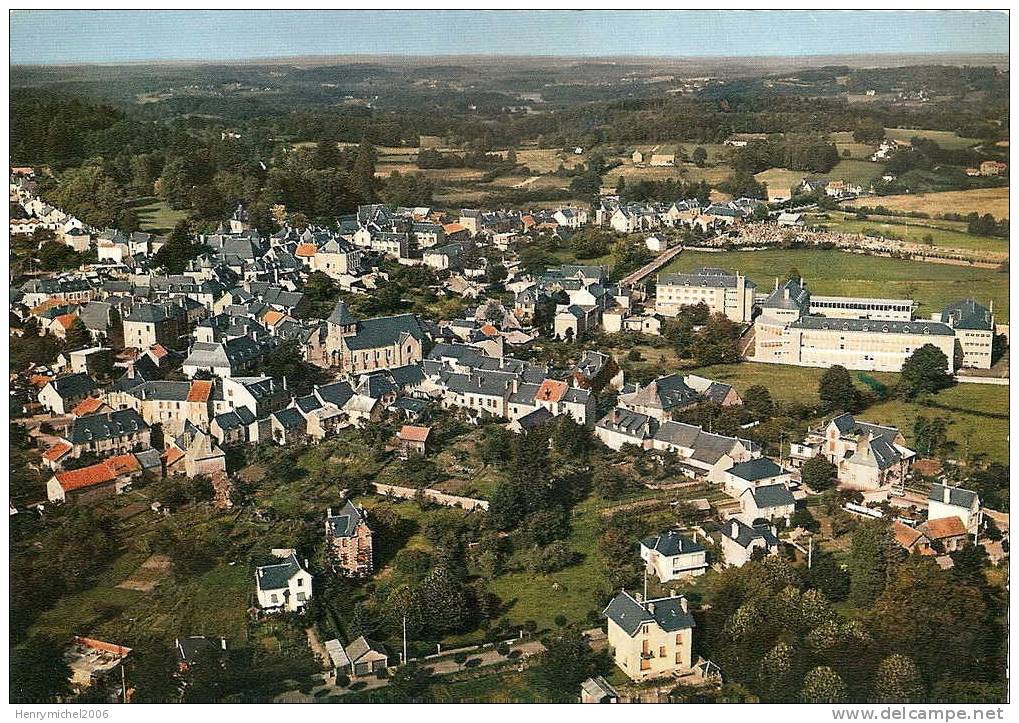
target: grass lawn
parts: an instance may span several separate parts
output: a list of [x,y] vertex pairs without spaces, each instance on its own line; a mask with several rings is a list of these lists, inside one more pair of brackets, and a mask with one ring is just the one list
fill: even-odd
[[843,159],[827,175],[833,179],[839,179],[866,187],[883,174],[884,168],[883,164],[863,160]]
[[170,233],[177,222],[189,218],[190,214],[186,211],[171,209],[165,202],[158,199],[149,197],[137,199],[134,209],[138,216],[141,230],[148,232],[165,235]]
[[934,216],[947,213],[957,213],[965,216],[973,211],[982,215],[988,213],[999,219],[1007,219],[1009,215],[1009,187],[1004,186],[991,188],[912,194],[906,194],[858,199],[847,204],[851,206],[884,207],[891,210],[908,212],[917,211],[928,213]]
[[[904,241],[925,244],[925,236],[931,236],[935,247],[979,251],[990,251],[1004,253],[1008,251],[1008,240],[970,234],[965,231],[965,224],[961,222],[933,221],[926,219],[911,219],[886,216],[882,217],[870,217],[866,220],[857,220],[851,215],[833,212],[826,214],[828,218],[823,215],[813,217],[811,222],[827,226],[833,230],[846,233],[862,233],[900,239]],[[945,224],[953,224],[957,228],[952,228]]]
[[[741,394],[750,386],[761,385],[767,387],[776,401],[787,402],[797,401],[807,404],[817,404],[819,400],[817,392],[819,380],[826,369],[819,368],[757,363],[753,362],[743,362],[738,364],[720,365],[689,370],[691,372],[714,380],[733,384]],[[863,374],[873,378],[883,384],[890,386],[897,382],[898,374],[877,372],[850,372],[860,389],[865,388],[858,375]]]
[[822,295],[854,295],[884,298],[912,298],[919,303],[918,317],[928,317],[951,302],[973,296],[982,304],[994,301],[997,321],[1004,323],[1008,318],[1008,274],[989,269],[870,256],[839,251],[810,249],[770,250],[759,251],[707,252],[684,251],[662,272],[687,271],[704,266],[739,269],[754,281],[762,291],[772,288],[776,277],[784,278],[789,269],[795,267],[802,274],[812,292]]
[[837,132],[829,134],[837,149],[841,158],[844,151],[848,148],[851,159],[856,159],[865,160],[869,159],[876,149],[876,144],[857,143],[853,138],[853,132]]
[[570,621],[589,627],[587,615],[590,610],[602,611],[609,593],[609,583],[597,550],[597,541],[601,520],[598,510],[601,503],[593,497],[584,501],[575,508],[572,520],[572,532],[568,540],[572,550],[582,557],[579,563],[557,572],[545,575],[524,571],[507,573],[493,580],[488,588],[503,600],[506,607],[505,616],[515,622],[536,621],[539,629],[553,628],[555,616],[562,614]]
[[885,128],[886,138],[908,144],[912,137],[921,137],[935,141],[941,148],[958,150],[979,144],[981,139],[960,137],[955,132],[947,131],[921,129]]
[[867,410],[865,417],[900,427],[908,442],[912,442],[912,427],[917,415],[932,417],[946,417],[950,420],[948,438],[957,445],[953,456],[964,459],[971,455],[984,455],[988,461],[1009,463],[1008,437],[1009,431],[1008,418],[1009,410],[1008,387],[967,383],[957,385],[932,396],[926,405],[894,399],[876,405]]

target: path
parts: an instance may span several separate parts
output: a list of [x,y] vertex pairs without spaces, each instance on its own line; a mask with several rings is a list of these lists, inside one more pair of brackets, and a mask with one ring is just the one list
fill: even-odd
[[513,185],[511,188],[515,189],[524,188],[532,184],[541,177],[539,176],[532,176],[518,183]]
[[653,260],[644,266],[622,278],[619,283],[620,286],[629,286],[638,283],[665,266],[683,251],[683,245],[679,245],[663,252]]

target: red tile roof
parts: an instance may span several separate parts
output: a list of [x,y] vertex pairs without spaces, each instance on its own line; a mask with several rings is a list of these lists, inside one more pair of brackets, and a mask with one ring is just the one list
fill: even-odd
[[140,471],[141,467],[136,457],[130,453],[110,458],[99,463],[82,468],[58,473],[55,476],[62,489],[66,492],[111,482],[122,475]]
[[284,313],[274,310],[270,310],[265,314],[264,319],[265,324],[269,326],[273,326],[285,317]]
[[141,466],[134,454],[126,454],[120,455],[104,460],[109,469],[117,475],[121,475],[141,471]]
[[535,395],[535,399],[541,401],[560,401],[565,395],[568,390],[568,385],[564,382],[557,380],[547,379],[543,381]]
[[299,243],[295,251],[295,256],[300,257],[311,257],[315,255],[317,251],[316,245],[311,243]]
[[425,442],[430,434],[430,428],[421,426],[409,425],[404,425],[398,433],[398,437],[403,440],[419,442]]
[[60,324],[65,330],[69,330],[73,324],[77,317],[73,314],[68,313],[57,316],[54,320]]
[[452,223],[443,225],[443,230],[445,234],[450,235],[464,231],[466,231],[466,227],[459,223]]
[[42,456],[44,460],[51,462],[55,462],[72,450],[71,445],[63,441],[59,441],[44,452]]
[[104,405],[104,401],[101,399],[92,397],[88,397],[80,402],[72,411],[73,416],[83,416],[94,413],[101,409]]
[[151,346],[150,345],[149,350],[155,358],[160,360],[168,355],[169,351],[161,344],[155,344]]
[[168,467],[174,464],[185,456],[185,452],[177,447],[172,447],[167,449],[162,456],[167,466]]
[[197,380],[192,382],[187,399],[190,402],[207,402],[210,396],[213,388],[213,382],[206,380]]
[[966,536],[967,530],[959,517],[954,517],[941,518],[933,520],[928,520],[921,528],[927,535],[930,539],[935,540],[961,536]]

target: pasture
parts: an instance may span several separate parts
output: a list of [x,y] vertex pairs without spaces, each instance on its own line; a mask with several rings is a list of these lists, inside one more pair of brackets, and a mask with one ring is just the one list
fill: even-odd
[[879,257],[833,250],[801,249],[770,249],[759,251],[703,252],[684,251],[662,272],[687,271],[704,266],[739,269],[754,281],[762,292],[772,287],[776,278],[785,278],[789,269],[796,268],[807,282],[810,290],[821,295],[846,295],[887,298],[911,298],[919,303],[918,316],[926,317],[953,301],[973,297],[981,303],[994,302],[997,321],[1004,323],[1008,318],[1008,274],[989,269]]
[[882,206],[892,211],[911,212],[924,212],[933,216],[948,213],[957,213],[963,216],[973,212],[981,215],[989,213],[997,219],[1007,219],[1009,215],[1009,190],[1007,186],[1002,187],[918,194],[907,194],[859,199],[846,205],[871,207]]
[[973,146],[980,143],[980,139],[961,137],[954,132],[937,130],[898,128],[885,128],[886,138],[908,144],[911,138],[920,137],[934,141],[944,149],[961,149]]

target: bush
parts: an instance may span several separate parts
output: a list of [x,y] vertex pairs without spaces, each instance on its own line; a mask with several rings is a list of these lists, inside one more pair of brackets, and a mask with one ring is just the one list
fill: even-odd
[[496,652],[504,657],[508,656],[510,652],[510,648],[507,642],[500,642],[496,647]]
[[381,680],[387,679],[389,677],[389,673],[387,668],[382,668],[376,672],[376,677]]
[[349,686],[351,682],[350,677],[345,674],[339,674],[336,679],[336,683],[335,683],[337,687],[345,688]]
[[364,689],[368,684],[364,681],[357,681],[350,685],[349,688],[352,691],[358,691]]
[[516,649],[512,649],[506,657],[511,660],[515,660],[521,657],[522,654],[520,650]]

